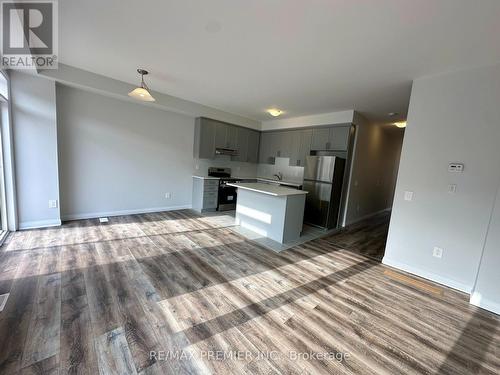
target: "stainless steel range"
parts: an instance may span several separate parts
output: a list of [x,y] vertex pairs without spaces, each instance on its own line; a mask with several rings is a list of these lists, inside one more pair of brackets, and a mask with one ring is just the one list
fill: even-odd
[[219,177],[218,197],[218,201],[217,210],[220,211],[234,210],[236,208],[237,192],[237,188],[227,185],[227,183],[241,182],[241,179],[231,177],[231,168],[223,168],[209,167],[208,172],[208,176],[213,177]]

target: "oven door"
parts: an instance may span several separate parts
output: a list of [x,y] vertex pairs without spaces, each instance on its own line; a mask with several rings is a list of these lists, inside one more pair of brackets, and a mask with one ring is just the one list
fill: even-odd
[[236,210],[237,191],[237,187],[229,186],[225,184],[220,184],[218,192],[218,206],[217,210],[219,211]]

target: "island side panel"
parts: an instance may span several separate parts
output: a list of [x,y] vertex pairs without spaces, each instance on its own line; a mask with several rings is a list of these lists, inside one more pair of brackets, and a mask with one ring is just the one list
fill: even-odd
[[286,210],[284,228],[283,241],[284,243],[291,242],[297,240],[300,236],[303,228],[303,224],[305,204],[305,200],[306,194],[300,195],[293,195],[287,196],[286,205]]
[[278,242],[283,243],[284,228],[286,209],[286,197],[282,196],[274,196],[239,188],[236,209],[236,223],[242,227],[253,231],[264,237],[267,237]]

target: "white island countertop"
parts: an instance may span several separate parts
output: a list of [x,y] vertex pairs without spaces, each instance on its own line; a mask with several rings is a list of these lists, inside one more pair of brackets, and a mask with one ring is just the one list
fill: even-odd
[[239,188],[273,196],[286,196],[307,194],[307,191],[300,190],[296,189],[283,187],[278,185],[265,183],[260,183],[230,183],[226,185]]
[[205,176],[196,175],[192,175],[193,178],[203,179],[212,180],[220,180],[220,178],[219,177]]

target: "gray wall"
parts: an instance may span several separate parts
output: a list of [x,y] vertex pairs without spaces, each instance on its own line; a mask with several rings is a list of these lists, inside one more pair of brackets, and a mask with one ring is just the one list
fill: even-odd
[[495,312],[500,315],[500,224],[500,189],[497,194],[496,201],[492,215],[482,258],[475,287],[471,299],[471,303]]
[[[414,81],[409,108],[408,123],[405,135],[388,241],[384,259],[385,263],[467,292],[471,292],[476,276],[500,177],[500,154],[499,150],[500,136],[500,65],[423,78]],[[463,162],[466,170],[461,174],[447,172],[449,162]],[[433,246],[444,248],[443,258],[433,257]],[[405,191],[414,191],[413,201],[403,200]],[[459,188],[455,194],[448,193],[448,184],[456,184]]]
[[352,166],[350,185],[344,224],[349,225],[381,211],[391,208],[394,192],[404,131],[390,125],[371,124],[365,121],[358,125],[355,146],[355,153]]
[[11,93],[14,147],[18,217],[20,228],[56,225],[60,225],[60,217],[59,208],[49,208],[49,200],[59,200],[57,150],[56,103],[55,82],[27,74],[11,71]]
[[[57,103],[62,217],[66,219],[103,216],[124,213],[154,211],[189,207],[191,203],[193,156],[194,118],[130,102],[120,100],[57,84]],[[164,198],[167,192],[173,193],[171,199]]]

